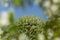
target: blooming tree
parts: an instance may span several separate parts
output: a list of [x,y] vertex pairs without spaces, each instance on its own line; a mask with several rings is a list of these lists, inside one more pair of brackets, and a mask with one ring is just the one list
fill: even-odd
[[[22,17],[18,19],[15,25],[8,25],[8,27],[9,29],[6,30],[5,28],[4,33],[2,34],[2,38],[3,40],[12,40],[12,39],[15,39],[15,40],[22,40],[22,37],[20,37],[22,33],[22,35],[25,35],[27,37],[28,37],[26,40],[28,39],[28,40],[38,40],[39,38],[38,34],[42,32],[44,26],[43,24],[45,23],[40,19],[34,16],[24,16],[24,17]],[[8,36],[6,37],[6,36]],[[20,35],[20,36],[19,36]],[[24,37],[24,36],[23,36]],[[20,37],[20,38],[19,37]],[[21,39],[20,39],[21,38]],[[24,38],[23,39],[24,39]]]
[[[28,3],[29,5],[32,5],[32,2],[36,3],[38,5],[42,8],[46,16],[49,19],[45,22],[45,24],[44,24],[45,26],[43,27],[43,34],[44,34],[45,38],[44,40],[60,40],[60,0],[34,0],[34,1],[31,0],[26,0],[26,3]],[[23,7],[24,8],[26,5],[25,5],[25,1],[24,0],[10,0],[10,3],[12,3],[12,5],[14,5],[15,7]],[[14,25],[17,26],[17,29],[21,30],[19,28],[21,28],[19,26],[22,26],[23,28],[22,28],[23,30],[22,30],[22,32],[26,30],[23,29],[26,25],[25,25],[26,23],[25,21],[27,19],[28,20],[30,21],[29,19],[31,18],[29,18],[28,17],[26,19],[23,18],[19,19],[19,21],[17,22],[17,25]],[[11,34],[14,34],[16,32],[12,30],[16,30],[16,29],[13,29],[11,28],[12,31],[7,31],[10,32]],[[7,3],[6,4],[4,2],[7,2],[6,0],[4,1],[3,4],[6,6],[8,5]],[[19,33],[20,31],[19,32],[17,31],[17,33],[13,36],[18,37],[18,36],[16,36],[18,32]],[[11,27],[16,28],[15,27],[10,25]],[[40,26],[41,23],[38,22]],[[33,40],[33,36],[31,40]],[[35,21],[34,22],[32,21],[33,23],[35,23]],[[9,38],[5,39],[8,40]],[[28,34],[29,34],[29,31],[28,31]],[[22,23],[24,24],[22,25]],[[19,39],[17,38],[17,40]],[[23,19],[21,20],[21,19]],[[35,19],[34,19],[35,20]],[[29,25],[28,25],[29,26]],[[38,27],[37,27],[38,28]],[[29,28],[28,29],[29,29]],[[37,31],[38,32],[38,31]],[[24,34],[23,34],[24,35]],[[32,34],[31,34],[32,35]],[[30,35],[29,35],[30,36]]]

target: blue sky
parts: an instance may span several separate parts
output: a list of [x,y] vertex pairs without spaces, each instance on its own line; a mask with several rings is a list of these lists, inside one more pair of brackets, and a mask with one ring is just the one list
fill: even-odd
[[23,16],[24,16],[28,15],[26,16],[32,15],[42,18],[43,20],[47,20],[46,16],[43,14],[43,12],[42,8],[41,8],[37,5],[33,4],[33,6],[31,7],[27,5],[27,8],[26,6],[25,10],[21,8],[17,8],[10,5],[8,7],[4,7],[0,2],[0,15],[1,13],[1,12],[6,11],[7,11],[11,8],[13,8],[15,17],[16,18]]

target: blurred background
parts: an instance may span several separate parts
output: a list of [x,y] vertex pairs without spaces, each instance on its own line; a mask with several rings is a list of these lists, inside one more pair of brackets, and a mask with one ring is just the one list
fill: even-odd
[[[6,31],[4,31],[5,29],[8,29],[8,27],[7,28],[3,26],[8,26],[9,25],[11,26],[12,29],[12,26],[11,25],[14,25],[16,21],[19,17],[22,17],[22,16],[36,16],[37,18],[40,18],[42,21],[41,23],[44,22],[44,24],[43,23],[44,26],[42,31],[43,33],[39,34],[40,35],[39,38],[40,38],[40,40],[60,40],[60,0],[0,0],[0,40],[8,40],[8,39],[3,39],[3,37],[1,36],[1,34],[4,35]],[[9,39],[9,40],[16,40],[16,39]],[[31,39],[31,40],[34,40],[34,39]],[[24,34],[22,34],[23,36]],[[28,40],[28,38],[26,40]],[[18,38],[17,40],[19,40]],[[22,40],[24,40],[23,38]],[[27,19],[26,19],[27,20]],[[38,22],[39,22],[39,21]],[[17,24],[18,25],[18,24]],[[16,26],[16,25],[15,26]],[[5,29],[4,29],[5,28]],[[4,30],[3,29],[4,29]],[[9,33],[9,32],[8,32]],[[7,34],[7,33],[6,34]],[[22,37],[21,37],[22,38]],[[2,39],[1,38],[2,38]],[[21,39],[20,39],[21,40]]]

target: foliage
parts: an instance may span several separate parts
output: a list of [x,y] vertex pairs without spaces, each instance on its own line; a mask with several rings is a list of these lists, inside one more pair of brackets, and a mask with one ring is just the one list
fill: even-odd
[[[54,15],[50,20],[46,22],[46,24],[44,28],[45,29],[45,31],[48,31],[48,29],[51,29],[51,31],[53,31],[53,35],[52,35],[52,38],[50,40],[54,40],[56,37],[60,37],[59,33],[60,34],[60,19],[59,18],[60,18],[60,16]],[[47,33],[47,32],[46,32]],[[48,34],[47,35],[48,35]],[[48,40],[48,39],[47,39]]]
[[[26,7],[26,4],[27,2],[30,6],[32,2],[32,0],[11,0],[11,2],[14,6],[19,7],[24,7],[22,8]],[[26,3],[25,4],[25,2],[26,2]]]
[[14,24],[14,16],[13,12],[9,12],[9,22],[10,24]]
[[[5,31],[4,29],[4,32],[2,36],[3,40],[9,40],[7,39],[11,40],[13,38],[17,38],[15,39],[18,40],[17,36],[18,38],[21,33],[25,33],[30,39],[31,40],[37,40],[37,38],[38,34],[42,32],[42,28],[44,23],[43,22],[42,20],[34,16],[25,16],[20,18],[19,18],[15,25],[10,25],[6,28],[9,28]],[[8,36],[7,37],[7,38],[4,37]],[[10,38],[11,36],[12,38]]]

